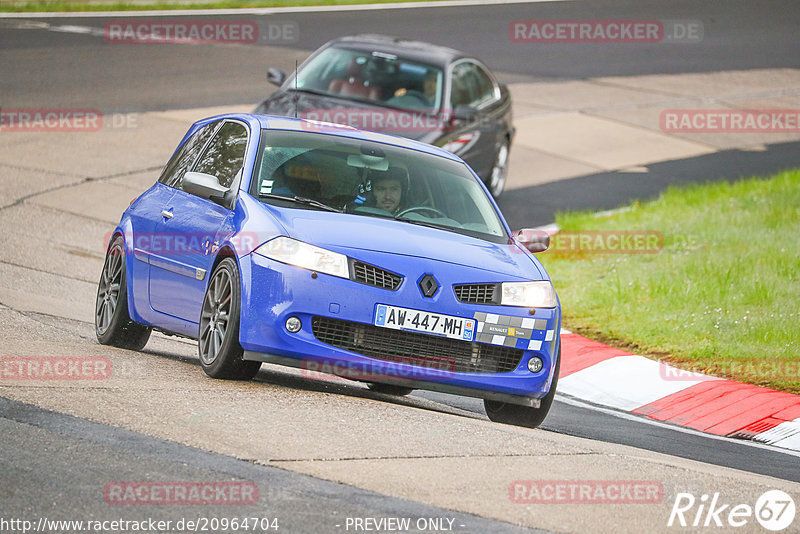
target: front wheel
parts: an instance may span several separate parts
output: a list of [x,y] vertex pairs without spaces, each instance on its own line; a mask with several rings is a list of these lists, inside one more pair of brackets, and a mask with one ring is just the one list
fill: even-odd
[[203,302],[199,327],[198,348],[201,365],[206,374],[212,378],[242,380],[250,380],[256,375],[260,367],[260,362],[243,360],[243,350],[239,342],[240,304],[240,280],[237,265],[232,258],[224,258],[213,271]]
[[146,345],[151,333],[151,329],[135,322],[129,317],[124,248],[122,237],[116,237],[108,249],[97,291],[95,314],[95,323],[96,337],[101,344],[132,350],[140,350]]
[[546,417],[550,409],[555,396],[560,368],[560,342],[559,347],[554,375],[549,392],[541,400],[539,408],[535,408],[484,399],[484,404],[487,415],[491,421],[501,423],[532,428],[536,428],[542,424]]
[[505,141],[500,146],[497,152],[495,162],[491,172],[489,182],[487,185],[493,197],[498,198],[504,189],[508,173],[509,141]]

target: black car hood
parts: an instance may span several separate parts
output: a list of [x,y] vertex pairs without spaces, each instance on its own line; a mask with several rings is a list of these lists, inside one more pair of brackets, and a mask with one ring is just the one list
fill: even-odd
[[[403,137],[427,143],[431,143],[443,133],[436,126],[441,124],[440,119],[434,115],[374,105],[365,102],[324,95],[319,95],[297,91],[287,91],[279,90],[255,108],[255,113],[312,119],[328,122],[336,122],[360,128]],[[349,110],[374,111],[385,118],[381,121],[370,121],[366,124],[360,122],[356,116],[345,116],[341,113]],[[409,127],[396,127],[399,121],[405,123]],[[403,116],[401,121],[396,120]]]

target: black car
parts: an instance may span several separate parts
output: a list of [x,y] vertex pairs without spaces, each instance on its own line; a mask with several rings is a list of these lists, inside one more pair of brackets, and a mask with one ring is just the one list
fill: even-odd
[[502,193],[506,180],[509,151],[513,136],[511,101],[509,92],[479,60],[452,49],[427,43],[377,35],[360,35],[339,38],[328,42],[315,52],[290,76],[275,67],[268,70],[267,79],[281,88],[256,107],[255,113],[289,116],[348,125],[358,128],[394,134],[442,147],[458,155],[467,162],[482,179],[495,197]]

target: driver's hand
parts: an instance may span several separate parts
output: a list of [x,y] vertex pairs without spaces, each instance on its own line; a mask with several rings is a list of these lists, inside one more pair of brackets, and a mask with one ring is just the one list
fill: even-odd
[[407,93],[407,89],[405,88],[400,88],[395,91],[394,96],[397,97],[405,95]]

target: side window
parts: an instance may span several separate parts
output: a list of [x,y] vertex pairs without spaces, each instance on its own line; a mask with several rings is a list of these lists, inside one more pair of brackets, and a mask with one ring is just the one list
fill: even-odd
[[181,179],[189,167],[197,158],[200,152],[208,140],[214,132],[218,122],[214,122],[203,127],[192,135],[173,156],[167,164],[158,180],[160,182],[171,187],[176,187],[180,188]]
[[495,87],[489,75],[479,66],[473,63],[467,62],[463,62],[456,65],[452,72],[451,104],[453,108],[459,105],[467,105],[472,107],[476,107],[493,98],[495,94]]
[[495,94],[495,88],[491,79],[484,69],[477,65],[473,65],[472,71],[474,75],[477,92],[477,99],[472,105],[479,105],[494,98]]
[[458,106],[463,105],[469,105],[472,99],[469,86],[466,77],[467,73],[466,70],[467,64],[462,63],[455,66],[452,71],[451,93],[450,98],[452,110]]
[[237,122],[228,121],[223,124],[199,160],[194,171],[216,176],[223,187],[230,188],[237,174],[243,167],[248,135],[245,126]]

